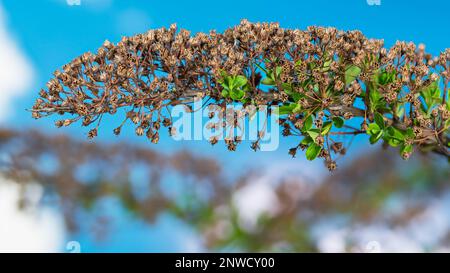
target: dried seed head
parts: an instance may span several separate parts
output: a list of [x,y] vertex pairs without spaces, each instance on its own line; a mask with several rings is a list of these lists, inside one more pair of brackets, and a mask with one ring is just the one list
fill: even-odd
[[63,125],[64,126],[69,126],[73,121],[69,119],[65,119],[67,120],[64,120]]
[[211,138],[210,136],[209,142],[212,144],[210,145],[214,145],[218,143],[218,137],[217,136],[213,136]]
[[255,151],[256,151],[260,149],[260,146],[259,141],[254,141],[253,143],[252,141],[251,148]]
[[136,135],[141,136],[144,134],[144,129],[140,126],[138,126],[135,131],[136,133]]
[[121,129],[121,127],[118,127],[114,129],[113,132],[115,135],[120,135]]
[[334,171],[337,167],[337,165],[335,161],[327,161],[327,167],[329,171]]
[[324,142],[324,140],[323,136],[320,135],[316,137],[315,142],[320,146],[322,146]]
[[63,126],[64,122],[63,120],[58,120],[55,122],[55,126],[59,128]]
[[140,122],[140,118],[138,114],[136,112],[132,117],[132,119],[131,119],[134,124],[138,124]]
[[157,144],[159,141],[159,133],[157,132],[155,132],[152,137],[151,140],[152,143]]
[[297,152],[298,147],[297,149],[297,147],[293,148],[290,148],[289,151],[289,155],[292,155],[290,156],[295,157]]
[[97,136],[98,132],[97,128],[93,128],[95,129],[91,129],[88,133],[88,138],[91,139],[92,139]]
[[353,118],[354,114],[353,116],[353,113],[349,112],[345,112],[343,117],[345,117],[343,118],[347,120]]

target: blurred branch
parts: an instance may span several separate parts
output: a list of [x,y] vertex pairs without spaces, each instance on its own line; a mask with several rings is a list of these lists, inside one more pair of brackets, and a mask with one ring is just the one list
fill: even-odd
[[[167,155],[145,148],[125,143],[113,144],[97,144],[77,141],[63,135],[50,136],[35,130],[15,131],[0,128],[0,160],[0,174],[24,186],[31,183],[37,183],[43,186],[47,194],[59,196],[56,200],[64,215],[69,229],[77,229],[76,214],[79,210],[88,211],[106,196],[113,196],[120,200],[123,207],[149,222],[154,221],[156,216],[165,211],[184,220],[197,229],[204,238],[207,247],[214,249],[230,246],[249,251],[270,251],[280,247],[292,251],[317,251],[317,243],[311,233],[316,223],[341,215],[346,215],[353,224],[368,224],[378,221],[395,226],[404,226],[426,208],[428,200],[448,191],[450,171],[445,162],[417,156],[407,165],[386,151],[363,154],[337,171],[325,177],[318,183],[312,183],[303,176],[287,176],[282,173],[272,182],[273,191],[278,201],[276,213],[272,215],[260,215],[256,229],[247,230],[240,221],[241,213],[233,200],[237,193],[244,187],[253,183],[266,173],[247,171],[236,175],[231,179],[225,179],[219,162],[213,159],[201,157],[185,151]],[[386,214],[383,209],[389,199],[396,196],[408,196],[404,211],[398,214]],[[133,179],[133,174],[140,166],[149,174],[139,181],[139,186]],[[179,182],[169,193],[164,188],[164,181]],[[143,185],[148,185],[148,191],[136,190]],[[88,175],[80,175],[85,167]]]

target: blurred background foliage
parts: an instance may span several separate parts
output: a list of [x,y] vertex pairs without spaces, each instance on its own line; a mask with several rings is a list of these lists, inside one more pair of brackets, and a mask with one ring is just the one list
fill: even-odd
[[[311,177],[290,172],[269,176],[257,168],[230,174],[220,158],[208,158],[185,151],[169,154],[154,151],[148,148],[127,143],[105,144],[76,140],[64,135],[48,135],[36,130],[12,130],[0,128],[0,175],[20,185],[22,195],[17,205],[25,210],[28,204],[27,190],[30,185],[40,184],[44,189],[44,197],[40,201],[42,205],[57,206],[63,214],[68,231],[76,232],[80,224],[81,214],[93,216],[92,232],[97,233],[99,240],[108,235],[109,211],[101,208],[101,203],[110,199],[118,200],[128,213],[151,224],[162,214],[172,215],[193,228],[199,235],[206,251],[303,251],[314,252],[323,250],[323,222],[329,227],[336,223],[345,234],[344,251],[364,251],[364,236],[358,235],[361,230],[372,227],[398,231],[411,229],[411,225],[420,225],[430,205],[437,199],[449,197],[449,166],[446,161],[436,157],[417,154],[406,163],[389,149],[362,154],[347,162],[333,173]],[[437,240],[421,245],[423,251],[438,251],[450,244],[450,230],[446,230]],[[308,167],[298,162],[299,169]]]

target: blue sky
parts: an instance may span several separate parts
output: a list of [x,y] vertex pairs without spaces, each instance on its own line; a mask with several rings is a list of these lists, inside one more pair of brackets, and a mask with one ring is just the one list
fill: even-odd
[[[426,44],[429,52],[436,54],[450,46],[450,18],[446,11],[450,10],[450,2],[442,0],[416,1],[412,0],[406,1],[381,0],[381,6],[369,5],[366,0],[332,1],[323,0],[305,1],[241,1],[232,0],[224,1],[154,1],[132,0],[81,0],[81,6],[70,6],[63,0],[46,0],[34,1],[4,0],[0,2],[6,14],[6,26],[23,52],[31,62],[35,75],[31,88],[21,97],[13,101],[14,111],[4,124],[14,127],[37,127],[50,131],[55,131],[51,120],[45,119],[34,121],[24,109],[31,107],[39,90],[51,76],[52,72],[82,53],[86,51],[94,51],[107,39],[114,42],[120,40],[121,36],[142,32],[152,28],[166,27],[175,22],[181,27],[196,32],[214,29],[219,31],[239,23],[241,19],[246,18],[251,21],[264,21],[279,22],[283,28],[304,28],[310,25],[331,26],[346,30],[360,29],[368,37],[385,39],[386,45],[390,46],[397,40],[403,40]],[[236,154],[226,152],[223,146],[211,148],[207,142],[176,142],[167,138],[162,140],[160,145],[151,147],[164,151],[172,151],[184,148],[200,151],[205,155],[216,155],[239,172],[238,166],[255,166],[253,162],[264,164],[272,162],[289,160],[287,153],[289,141],[282,144],[277,152],[254,154],[249,148],[241,146]],[[133,245],[134,239],[137,243],[146,234],[151,233],[148,238],[152,239],[168,237],[176,230],[170,230],[171,219],[166,219],[149,231],[141,224],[121,226],[121,238],[111,241],[109,245],[97,245],[87,234],[80,234],[78,239],[83,241],[90,251],[109,250],[169,251],[177,250],[176,241],[166,245],[162,242],[146,247]],[[126,133],[119,138],[114,137],[111,131],[102,131],[98,139],[113,142],[125,139],[145,145],[151,145],[143,138],[139,138],[130,133]],[[87,130],[76,125],[59,131],[71,134],[80,139],[85,139]],[[116,240],[132,242],[128,248]]]
[[[344,30],[357,29],[362,30],[368,37],[384,38],[387,45],[391,45],[396,39],[425,43],[430,53],[436,53],[450,46],[450,17],[443,12],[450,9],[449,1],[403,1],[381,0],[381,5],[368,5],[366,0],[336,1],[327,0],[307,1],[237,1],[233,0],[216,2],[210,1],[169,1],[117,0],[81,0],[81,6],[71,6],[62,0],[18,1],[4,0],[2,2],[8,17],[8,26],[22,48],[32,61],[37,73],[37,78],[34,85],[36,92],[50,77],[52,72],[83,52],[96,50],[105,39],[116,41],[120,40],[121,36],[141,32],[151,28],[158,28],[176,22],[179,26],[195,32],[213,29],[221,30],[238,23],[243,17],[253,21],[275,21],[288,28],[304,28],[310,25],[333,26]],[[33,92],[28,92],[27,97],[16,104],[23,108],[30,107],[35,96]],[[31,119],[17,110],[14,119],[19,118],[21,122],[31,123]]]

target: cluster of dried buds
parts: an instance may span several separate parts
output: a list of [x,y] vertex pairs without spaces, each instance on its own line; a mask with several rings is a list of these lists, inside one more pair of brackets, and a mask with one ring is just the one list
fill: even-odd
[[[88,137],[95,137],[104,114],[115,114],[120,107],[126,110],[125,118],[114,131],[118,135],[125,121],[130,120],[136,125],[136,135],[144,135],[157,144],[161,125],[171,128],[170,107],[180,104],[190,106],[196,99],[206,99],[204,106],[214,104],[224,108],[227,104],[239,102],[245,105],[279,106],[280,123],[284,135],[301,136],[298,146],[291,149],[290,154],[294,156],[298,148],[306,150],[307,159],[324,158],[330,170],[337,166],[331,154],[345,154],[345,148],[339,138],[346,135],[369,134],[371,143],[381,140],[392,146],[399,146],[403,158],[408,158],[414,150],[431,151],[449,157],[449,132],[450,104],[448,100],[448,85],[450,78],[450,49],[435,57],[425,52],[424,46],[399,41],[390,49],[383,48],[383,40],[368,39],[360,31],[340,31],[334,28],[310,27],[306,30],[284,29],[275,23],[253,23],[243,20],[240,24],[223,32],[198,33],[192,36],[188,30],[177,30],[176,25],[125,38],[116,44],[106,41],[96,54],[86,53],[64,66],[62,71],[56,71],[31,110],[35,118],[57,113],[69,118],[55,122],[57,126],[67,126],[81,119],[83,127],[93,125]],[[240,140],[226,140],[231,151]],[[260,144],[256,142],[251,146],[256,149]]]

